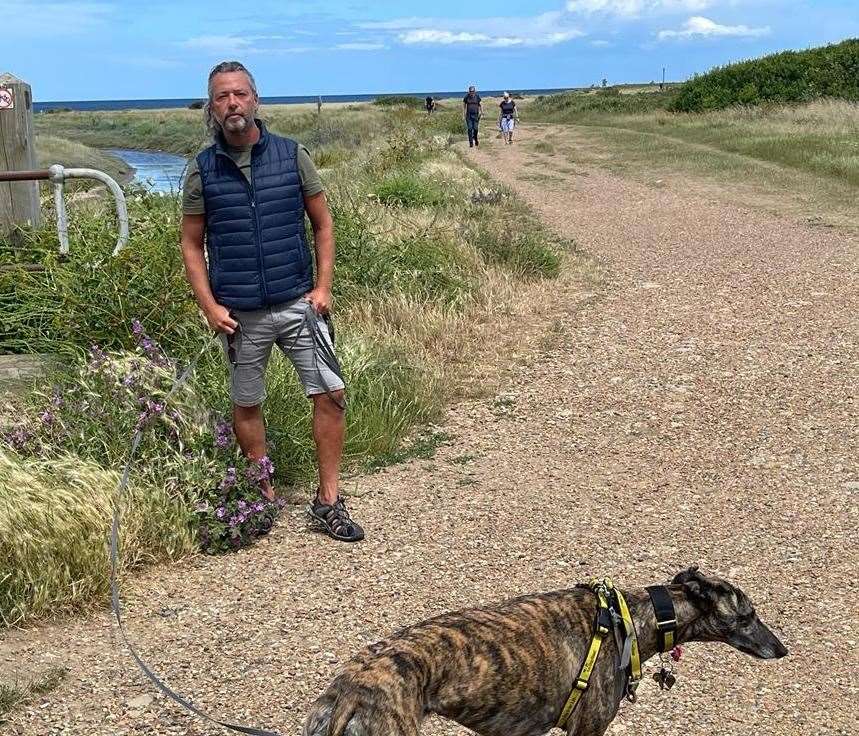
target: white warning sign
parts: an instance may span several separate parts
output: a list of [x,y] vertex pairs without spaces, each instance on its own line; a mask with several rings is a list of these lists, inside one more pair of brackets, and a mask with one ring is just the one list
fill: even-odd
[[14,95],[12,89],[0,87],[0,110],[10,109],[14,109]]

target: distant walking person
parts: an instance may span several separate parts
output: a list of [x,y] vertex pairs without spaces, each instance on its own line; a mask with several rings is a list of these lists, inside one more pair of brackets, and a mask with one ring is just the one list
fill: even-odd
[[516,103],[512,100],[509,92],[504,92],[503,98],[500,104],[499,126],[502,132],[502,136],[506,144],[513,144],[513,133],[515,125],[518,121],[518,112],[516,108]]
[[463,99],[463,114],[467,129],[469,144],[470,147],[478,146],[478,128],[481,115],[481,98],[477,92],[475,86],[468,87],[468,92]]
[[425,99],[425,105],[428,116],[433,113],[435,108],[435,102],[433,97],[427,96]]

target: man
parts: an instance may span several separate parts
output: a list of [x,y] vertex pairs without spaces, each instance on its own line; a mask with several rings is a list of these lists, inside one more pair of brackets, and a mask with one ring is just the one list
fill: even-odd
[[[239,61],[219,63],[209,74],[206,112],[215,142],[191,161],[184,186],[181,246],[188,280],[211,329],[221,333],[229,362],[235,434],[245,456],[254,461],[266,455],[266,438],[262,412],[265,371],[272,347],[275,343],[294,364],[307,396],[313,401],[313,430],[319,470],[319,489],[307,512],[330,536],[342,541],[360,541],[364,531],[352,520],[338,491],[339,469],[345,433],[344,390],[325,317],[331,308],[334,259],[333,225],[320,179],[306,149],[291,140],[270,133],[256,115],[260,103],[253,76]],[[305,241],[305,214],[312,224],[317,270],[314,284],[313,262]],[[263,496],[273,500],[275,490],[266,481]]]
[[435,102],[433,96],[427,96],[425,99],[425,107],[428,115],[432,114],[435,108]]
[[467,129],[469,142],[469,147],[479,146],[478,139],[478,127],[481,114],[481,98],[477,93],[474,85],[468,87],[468,92],[463,99],[463,114]]
[[515,101],[512,100],[509,92],[504,92],[502,101],[499,105],[500,110],[499,115],[499,127],[502,132],[502,136],[506,144],[513,144],[513,133],[515,125],[518,121],[518,113]]

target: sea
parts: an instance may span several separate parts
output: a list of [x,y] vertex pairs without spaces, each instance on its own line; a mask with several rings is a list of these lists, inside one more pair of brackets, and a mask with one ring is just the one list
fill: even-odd
[[[122,110],[173,109],[188,108],[192,103],[204,101],[202,97],[192,98],[140,99],[122,100],[37,101],[33,103],[34,113],[50,110],[101,111]],[[367,102],[382,97],[393,95],[403,95],[423,99],[428,95],[437,99],[456,98],[465,95],[464,91],[425,91],[421,92],[357,94],[347,95],[322,95],[322,103],[336,103]],[[514,95],[547,95],[566,91],[573,88],[549,89],[478,90],[481,95],[487,97],[497,97],[502,95],[504,91],[509,91]],[[316,103],[320,96],[316,95],[262,97],[260,103],[274,105],[285,104]]]

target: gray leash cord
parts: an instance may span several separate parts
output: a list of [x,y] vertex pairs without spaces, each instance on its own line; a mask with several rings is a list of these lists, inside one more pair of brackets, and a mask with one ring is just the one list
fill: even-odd
[[[234,731],[254,736],[281,736],[279,733],[246,726],[233,724],[211,717],[171,689],[149,668],[139,655],[127,636],[121,617],[121,608],[117,580],[118,554],[118,544],[121,504],[123,495],[127,489],[131,467],[145,428],[145,424],[137,430],[133,437],[129,455],[118,486],[112,524],[110,547],[111,579],[111,599],[112,607],[122,638],[140,669],[161,692],[180,705],[206,721]],[[209,347],[208,342],[197,354],[174,384],[164,399],[165,406],[173,394],[187,382],[200,359]],[[215,339],[221,337],[216,334]]]
[[326,396],[342,411],[346,411],[346,403],[336,397],[325,379],[319,366],[319,358],[343,382],[342,370],[333,348],[333,328],[329,328],[331,339],[330,343],[324,338],[319,325],[319,319],[326,320],[318,315],[312,304],[308,302],[298,330],[289,350],[293,348],[307,326],[313,345],[313,355],[314,365],[320,384],[325,388]]

